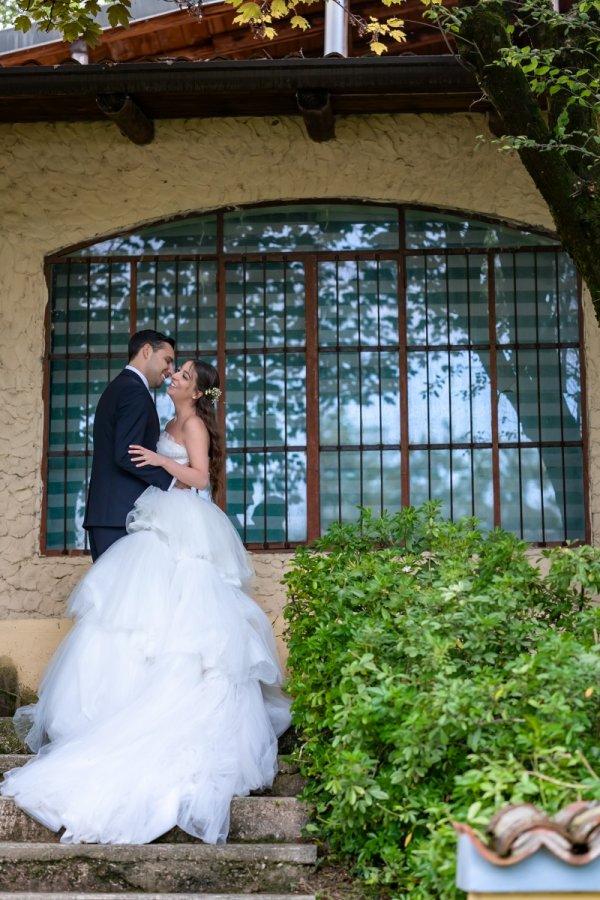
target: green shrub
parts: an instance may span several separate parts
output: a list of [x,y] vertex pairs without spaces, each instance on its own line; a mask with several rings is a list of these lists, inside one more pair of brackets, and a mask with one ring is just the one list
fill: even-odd
[[455,836],[450,822],[460,819],[481,830],[498,808],[509,802],[532,801],[550,813],[576,798],[600,799],[600,610],[589,600],[600,588],[600,552],[587,546],[546,550],[548,574],[544,576],[527,560],[527,544],[502,530],[482,535],[473,519],[452,523],[440,520],[435,503],[375,520],[364,510],[357,525],[335,526],[312,548],[298,548],[286,581],[290,602],[287,609],[290,679],[294,716],[301,742],[296,755],[309,782],[305,796],[315,808],[311,830],[336,855],[352,860],[357,871],[382,894],[415,900],[459,897],[454,885]]

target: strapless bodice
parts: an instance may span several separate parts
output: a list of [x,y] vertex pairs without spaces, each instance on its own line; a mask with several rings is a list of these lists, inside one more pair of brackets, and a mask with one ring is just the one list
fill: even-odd
[[[189,459],[185,446],[179,443],[164,429],[160,434],[157,444],[157,452],[183,465],[189,465]],[[203,489],[191,488],[192,492],[206,499],[211,500],[211,495],[210,488]]]
[[160,434],[157,444],[157,452],[174,460],[183,465],[189,465],[189,458],[185,447],[179,443],[164,429]]

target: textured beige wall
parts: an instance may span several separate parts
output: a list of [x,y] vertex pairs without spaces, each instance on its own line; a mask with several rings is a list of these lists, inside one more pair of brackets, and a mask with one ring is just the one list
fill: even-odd
[[[41,676],[52,655],[71,627],[71,620],[57,617],[17,618],[0,620],[0,655],[9,657],[17,667],[21,687],[37,690]],[[282,613],[285,597],[281,582],[287,561],[291,558],[291,553],[266,553],[252,555],[260,591],[260,602],[273,627],[280,659],[284,668],[287,658],[287,649],[283,638],[284,624]]]
[[[42,265],[45,255],[96,237],[167,216],[228,205],[302,198],[357,198],[376,201],[411,202],[481,213],[520,223],[550,227],[549,213],[519,162],[489,146],[476,151],[477,135],[486,129],[483,116],[462,114],[449,116],[416,115],[339,118],[336,124],[337,139],[320,145],[307,140],[301,119],[224,119],[158,122],[155,141],[145,148],[132,145],[110,123],[0,126],[0,371],[3,389],[0,394],[0,497],[0,618],[12,620],[62,615],[68,592],[90,563],[85,559],[64,557],[43,559],[38,551],[42,492],[41,478],[44,317],[47,295]],[[280,609],[283,593],[277,585],[282,562],[274,555],[259,560],[258,597],[274,618]],[[594,348],[588,397],[600,396],[598,329],[589,316],[586,339]],[[592,437],[599,432],[598,412],[590,415]],[[598,482],[600,460],[591,466],[592,484]],[[600,497],[594,497],[593,509],[600,513]],[[599,536],[600,521],[595,520],[594,535]]]

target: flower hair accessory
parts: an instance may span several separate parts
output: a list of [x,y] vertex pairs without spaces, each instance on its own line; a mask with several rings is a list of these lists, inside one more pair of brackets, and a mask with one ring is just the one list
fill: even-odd
[[216,387],[210,387],[204,391],[205,396],[207,396],[211,401],[213,406],[216,407],[218,401],[222,393],[220,389]]

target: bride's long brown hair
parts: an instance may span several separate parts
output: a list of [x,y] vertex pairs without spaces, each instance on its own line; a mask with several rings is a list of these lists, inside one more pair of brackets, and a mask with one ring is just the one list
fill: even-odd
[[209,448],[209,476],[211,492],[213,501],[217,503],[221,490],[223,467],[223,446],[222,437],[218,428],[214,405],[211,399],[204,394],[206,390],[212,388],[219,388],[220,381],[218,372],[213,366],[200,360],[192,360],[196,375],[196,388],[204,393],[195,402],[195,412],[207,427],[210,439]]

